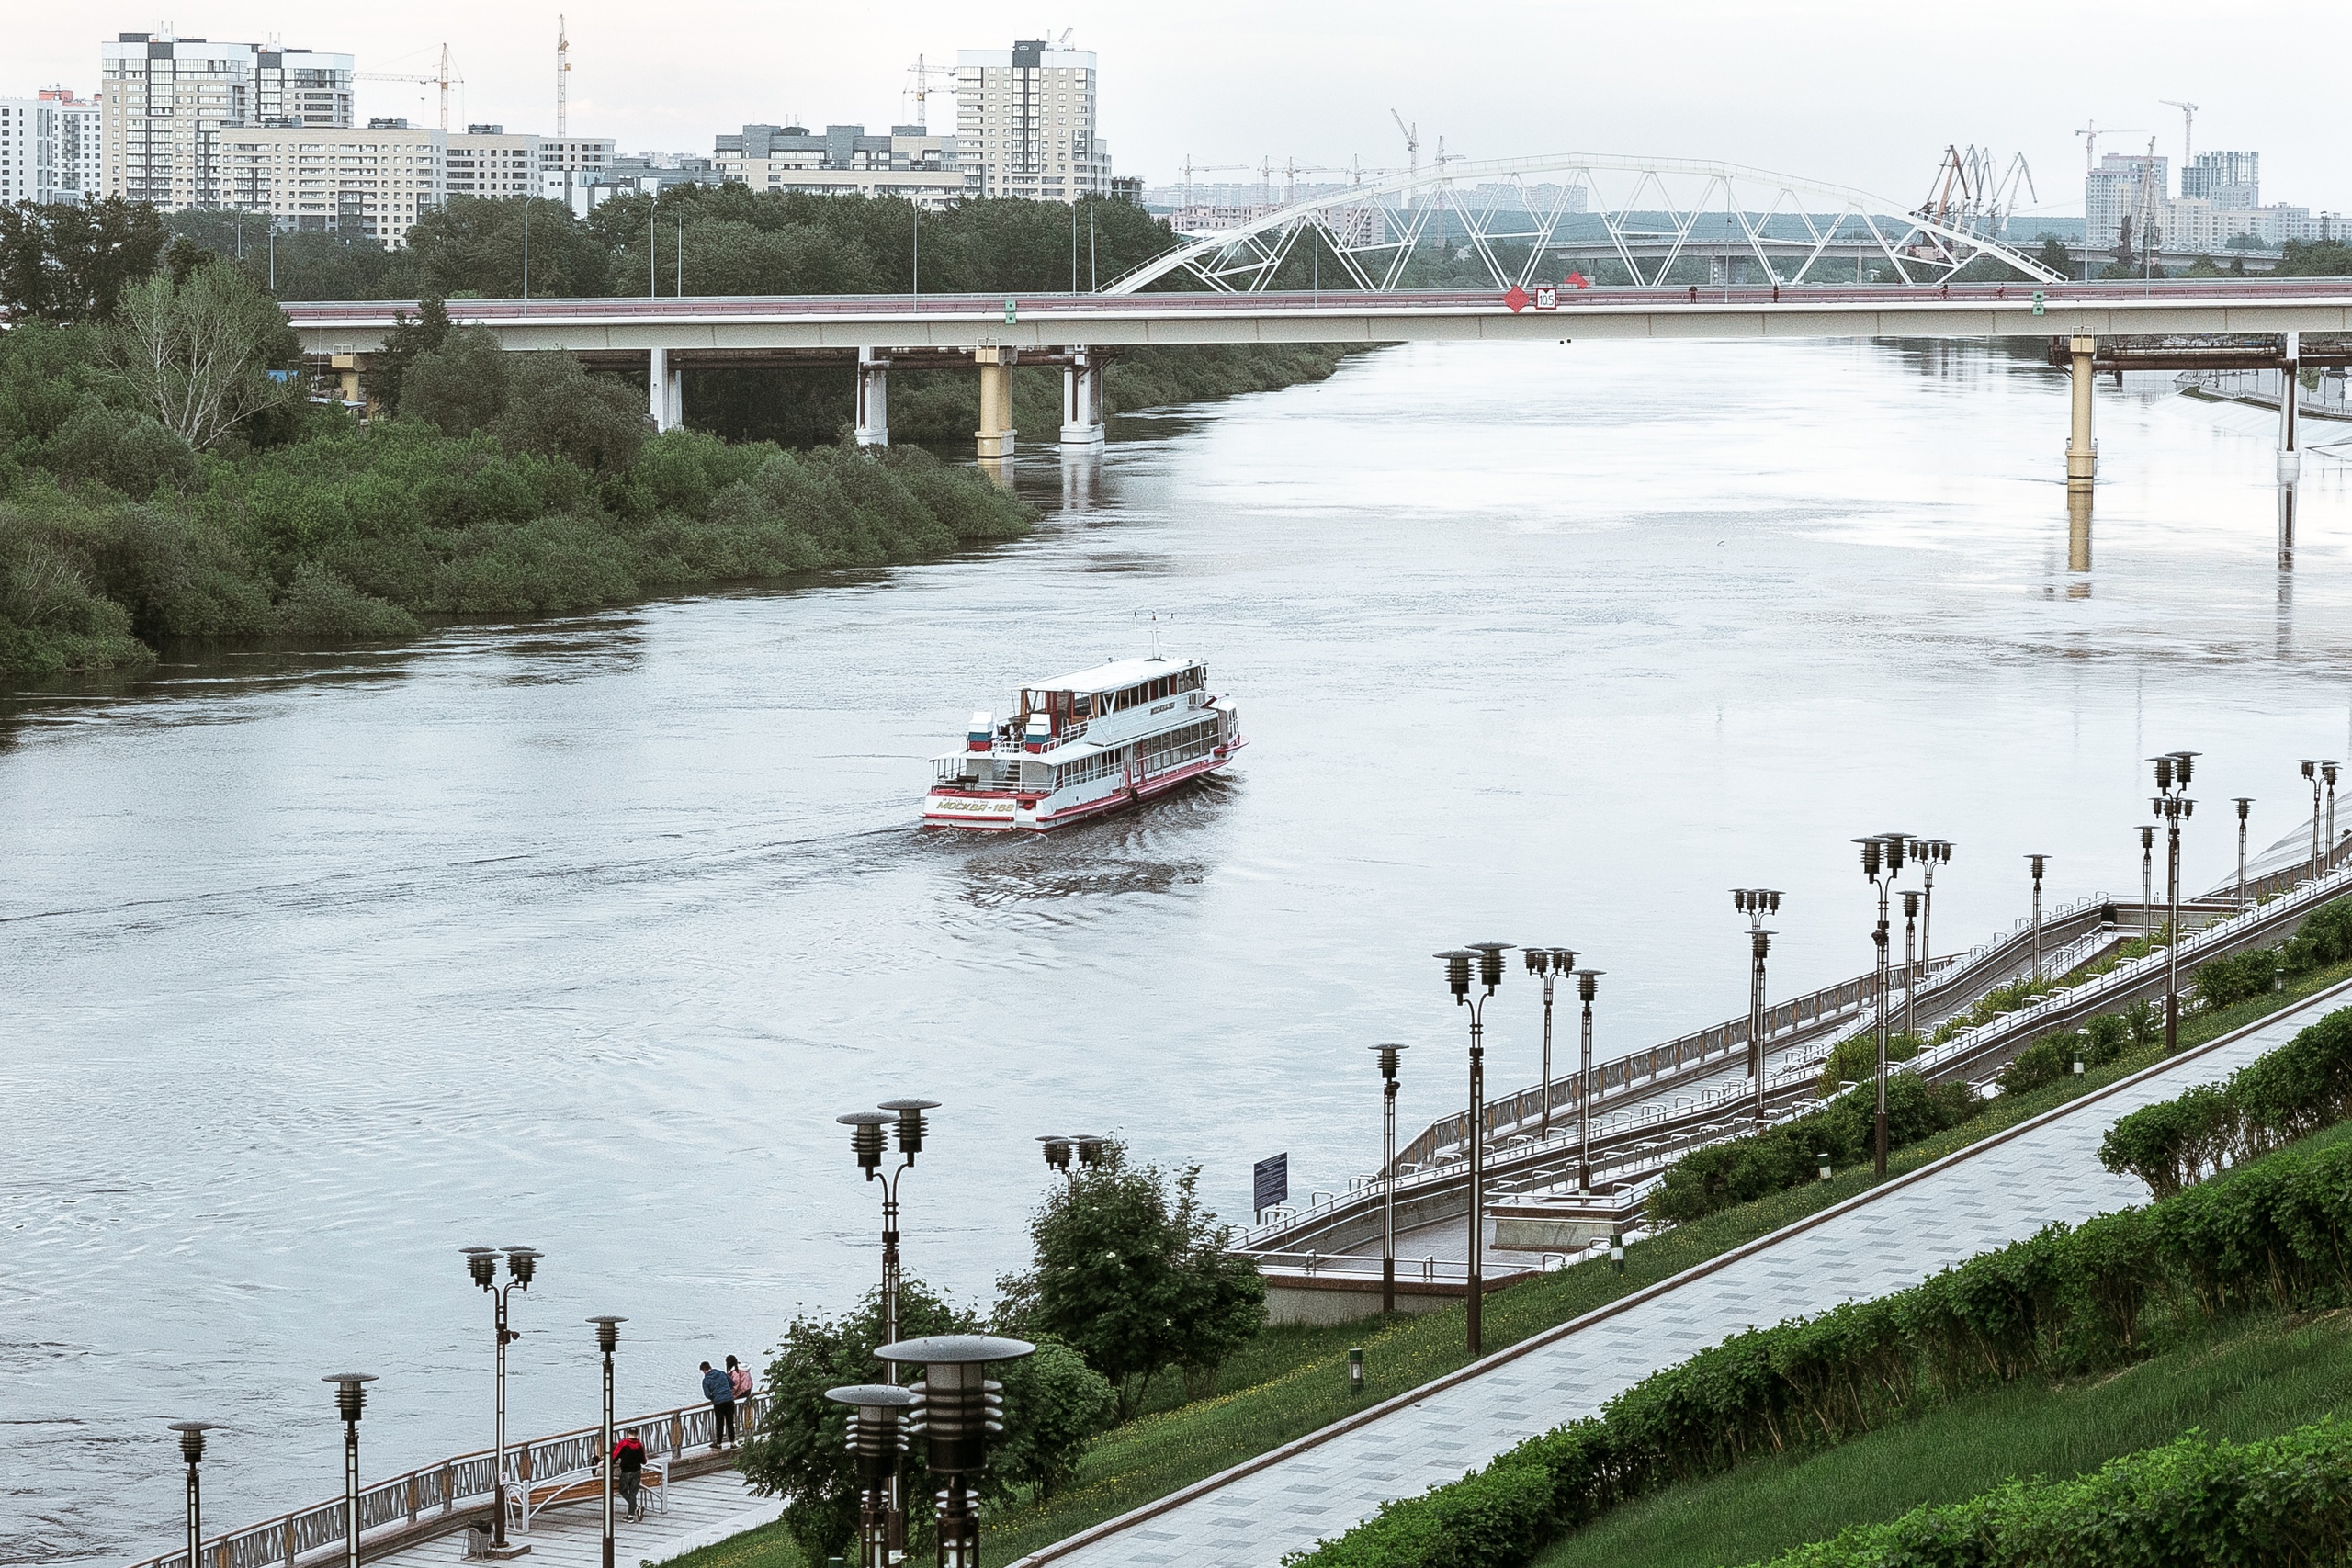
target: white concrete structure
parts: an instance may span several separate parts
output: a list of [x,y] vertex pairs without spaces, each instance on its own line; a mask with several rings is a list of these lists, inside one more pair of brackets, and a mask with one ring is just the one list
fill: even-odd
[[403,243],[409,228],[445,200],[443,173],[447,133],[435,129],[413,129],[401,122],[381,122],[361,129],[223,127],[217,135],[218,206],[266,215],[277,229],[293,231],[334,232],[369,237],[392,249]]
[[1109,146],[1099,135],[1097,60],[1093,52],[1054,48],[1043,40],[1023,40],[1006,51],[960,51],[956,66],[957,139],[967,167],[976,174],[977,195],[1075,202],[1084,197],[1110,197],[1112,172]]
[[887,135],[869,135],[861,124],[834,124],[815,134],[801,125],[752,125],[716,138],[712,162],[724,183],[744,185],[754,190],[803,191],[823,194],[899,197],[933,211],[958,203],[972,188],[972,175],[963,162],[957,138],[933,135],[922,125],[893,125]]
[[142,33],[125,33],[101,46],[103,142],[100,194],[171,208],[223,206],[218,138],[223,128],[283,124],[325,129],[351,127],[353,119],[353,61],[350,55]]

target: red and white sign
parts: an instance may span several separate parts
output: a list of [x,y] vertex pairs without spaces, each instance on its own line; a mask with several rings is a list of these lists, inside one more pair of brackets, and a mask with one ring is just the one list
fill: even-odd
[[1531,302],[1531,297],[1521,288],[1515,285],[1502,297],[1502,302],[1515,314],[1526,309]]
[[1558,308],[1557,289],[1551,286],[1538,286],[1534,292],[1533,308],[1539,310],[1553,310]]

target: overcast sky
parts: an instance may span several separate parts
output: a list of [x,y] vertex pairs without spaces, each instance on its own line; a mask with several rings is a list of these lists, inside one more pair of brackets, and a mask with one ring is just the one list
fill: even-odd
[[[929,1],[781,6],[740,0],[672,0],[662,6],[570,0],[572,130],[616,136],[622,151],[710,152],[712,135],[747,121],[886,124],[913,116],[903,92],[915,56],[952,65],[956,51],[1074,29],[1071,43],[1101,55],[1103,127],[1120,173],[1167,183],[1189,152],[1200,163],[1402,164],[1391,107],[1419,125],[1425,144],[1483,159],[1565,151],[1650,153],[1743,163],[1917,202],[1947,142],[2027,153],[2045,211],[2081,211],[2082,124],[2138,129],[2104,150],[2157,148],[2179,161],[2182,117],[2160,99],[2198,101],[2197,145],[2259,151],[2265,200],[2352,209],[2352,157],[2339,95],[2324,83],[2352,45],[2352,10],[2340,4],[2053,5],[1725,4],[1705,0],[1594,11],[1569,5],[1408,5],[1390,0],[1195,0],[1169,7],[1079,2],[1015,8]],[[551,131],[557,6],[430,0],[331,7],[264,0],[179,1],[170,20],[185,35],[351,51],[362,71],[428,71],[447,40],[467,79],[463,118]],[[0,32],[0,96],[58,84],[94,90],[101,39],[159,26],[157,18],[75,0],[45,6],[19,0]],[[434,122],[433,89],[363,82],[359,112]],[[952,127],[952,98],[933,99],[933,126]]]

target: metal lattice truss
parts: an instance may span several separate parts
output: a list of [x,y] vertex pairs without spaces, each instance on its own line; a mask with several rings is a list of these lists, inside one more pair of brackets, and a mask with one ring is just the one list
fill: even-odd
[[1182,243],[1106,286],[1102,293],[1129,295],[1180,271],[1221,292],[1259,292],[1274,283],[1307,236],[1316,236],[1322,287],[1386,291],[1403,285],[1408,262],[1439,243],[1478,261],[1498,291],[1551,280],[1551,268],[1615,262],[1639,288],[1681,287],[1680,265],[1703,258],[1719,282],[1736,267],[1773,285],[1846,281],[1882,265],[1902,283],[1936,285],[1986,257],[2045,283],[2066,280],[2028,256],[1981,233],[1854,190],[1734,165],[1679,160],[1562,155],[1478,163],[1460,162],[1250,211],[1238,226],[1182,235]]

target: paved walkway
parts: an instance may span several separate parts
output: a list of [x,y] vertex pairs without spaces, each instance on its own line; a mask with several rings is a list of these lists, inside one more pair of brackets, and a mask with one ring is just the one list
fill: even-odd
[[[616,1504],[616,1563],[628,1568],[659,1563],[776,1519],[784,1510],[783,1499],[753,1496],[740,1472],[723,1471],[676,1482],[665,1515],[648,1507],[644,1519],[631,1524],[619,1517]],[[601,1508],[593,1501],[560,1507],[537,1519],[528,1536],[510,1533],[510,1541],[530,1543],[530,1553],[516,1562],[516,1568],[601,1568]],[[375,1561],[385,1568],[442,1568],[463,1558],[465,1532],[459,1530],[394,1552]]]
[[1023,1560],[1078,1568],[1184,1563],[1189,1568],[1274,1568],[1283,1554],[1341,1533],[1391,1498],[1413,1495],[1480,1465],[1523,1439],[1589,1413],[1640,1379],[1742,1330],[1905,1288],[1946,1267],[2031,1234],[2053,1220],[2075,1221],[2147,1199],[2138,1180],[2109,1175],[2096,1158],[2105,1130],[2119,1115],[2220,1077],[2282,1043],[2322,1013],[2352,1001],[2352,988],[2337,988],[2256,1030],[1884,1190],[1723,1267],[1519,1355],[1505,1352],[1482,1371],[1249,1473],[1233,1474],[1156,1516],[1114,1521],[1103,1536]]

